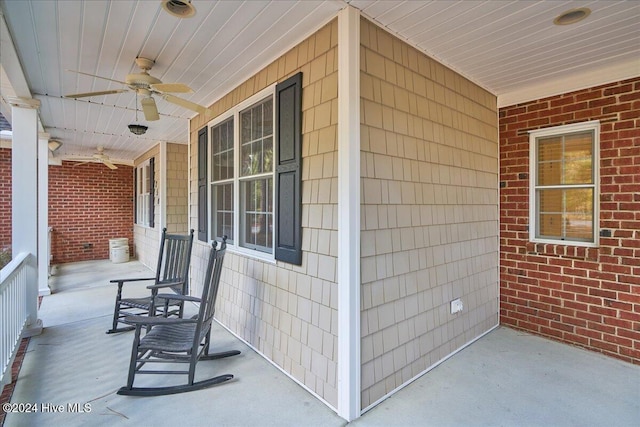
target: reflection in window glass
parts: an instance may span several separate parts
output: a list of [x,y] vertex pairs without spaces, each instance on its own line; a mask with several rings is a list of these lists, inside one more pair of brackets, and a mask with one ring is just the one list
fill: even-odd
[[274,153],[274,116],[273,96],[270,96],[242,110],[236,109],[228,119],[211,126],[211,174],[210,178],[211,204],[211,228],[216,237],[227,235],[229,243],[242,247],[272,254],[274,243],[273,225]]
[[234,120],[231,118],[211,128],[212,152],[211,157],[213,182],[211,186],[211,229],[214,233],[214,237],[221,237],[226,235],[228,237],[227,242],[232,244],[234,240],[233,223],[234,213],[233,202],[234,154],[233,133]]
[[558,240],[593,242],[595,237],[594,210],[594,156],[595,134],[593,130],[568,133],[535,138],[535,162],[536,172],[535,176],[536,238]]
[[244,196],[242,209],[243,215],[242,221],[243,227],[243,241],[245,246],[256,249],[268,251],[272,248],[273,234],[273,213],[272,202],[273,198],[272,189],[272,178],[242,181],[241,191]]
[[240,214],[241,242],[243,246],[271,253],[273,245],[273,181],[272,177],[273,167],[273,102],[270,98],[245,110],[240,113],[241,129],[241,176],[240,195],[241,199]]

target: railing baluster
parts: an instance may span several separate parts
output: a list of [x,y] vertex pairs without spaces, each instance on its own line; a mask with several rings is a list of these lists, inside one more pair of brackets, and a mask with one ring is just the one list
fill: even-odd
[[21,253],[0,271],[0,326],[1,330],[0,349],[0,386],[11,382],[11,363],[19,347],[21,336],[27,320],[27,266],[26,261],[30,255],[26,253]]

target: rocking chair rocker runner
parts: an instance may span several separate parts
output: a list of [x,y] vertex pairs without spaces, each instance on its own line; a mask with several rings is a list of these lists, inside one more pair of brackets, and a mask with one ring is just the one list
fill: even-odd
[[[241,351],[233,350],[209,355],[210,336],[223,259],[226,251],[226,235],[217,251],[216,248],[217,242],[213,242],[209,257],[201,298],[161,294],[157,295],[157,299],[176,299],[200,303],[198,315],[190,319],[140,316],[126,316],[124,322],[135,326],[136,330],[132,349],[127,386],[120,388],[117,394],[123,395],[150,396],[173,394],[201,389],[225,382],[233,378],[232,374],[226,374],[196,382],[194,381],[196,364],[200,360],[209,360],[238,355]],[[161,387],[133,387],[136,373],[141,374],[188,374],[187,384]],[[188,370],[141,370],[148,363],[181,363],[188,364]],[[143,329],[148,331],[141,337]]]
[[[189,235],[168,234],[165,227],[162,234],[155,277],[148,278],[120,279],[111,280],[110,283],[117,283],[118,288],[116,297],[112,327],[106,334],[128,331],[136,329],[132,326],[118,328],[118,323],[122,322],[124,317],[131,314],[147,314],[154,316],[160,314],[166,317],[173,315],[182,316],[184,301],[173,297],[167,302],[165,311],[160,311],[161,307],[156,307],[154,298],[160,289],[169,288],[178,295],[188,294],[188,275],[193,239],[194,230],[191,230]],[[122,298],[123,284],[131,282],[139,282],[141,281],[153,281],[155,283],[146,287],[152,291],[150,296],[139,298]]]

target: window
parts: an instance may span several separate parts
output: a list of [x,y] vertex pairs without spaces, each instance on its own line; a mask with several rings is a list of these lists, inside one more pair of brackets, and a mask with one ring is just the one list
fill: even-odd
[[595,246],[598,242],[599,170],[599,121],[588,122],[545,129],[530,132],[530,235],[532,241],[547,243],[567,243],[586,246]]
[[220,124],[211,128],[212,152],[212,169],[212,228],[215,236],[220,237],[226,235],[228,238],[227,243],[234,244],[234,123],[234,119],[231,117]]
[[154,227],[154,158],[150,158],[138,166],[136,170],[135,186],[136,190],[135,212],[136,218],[136,224],[150,227]]
[[[302,194],[301,190],[302,146],[302,73],[298,73],[283,81],[262,91],[223,114],[198,132],[198,164],[199,190],[198,223],[204,237],[211,239],[226,235],[230,247],[240,252],[268,259],[274,259],[296,265],[302,265]],[[209,204],[201,202],[208,199]]]
[[212,237],[227,235],[229,243],[238,247],[273,255],[274,237],[273,231],[274,215],[274,152],[273,148],[274,128],[273,87],[266,92],[262,92],[233,110],[220,121],[214,123],[210,128],[211,152],[210,165],[211,223]]

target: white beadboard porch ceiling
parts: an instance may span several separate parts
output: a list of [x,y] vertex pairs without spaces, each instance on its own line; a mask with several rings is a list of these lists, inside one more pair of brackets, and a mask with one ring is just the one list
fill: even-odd
[[[139,71],[133,60],[139,56],[156,60],[150,74],[166,82],[185,83],[196,93],[180,95],[190,101],[207,106],[326,23],[349,4],[394,34],[498,96],[499,103],[504,105],[574,89],[640,75],[640,1],[514,1],[500,0],[478,1],[377,1],[373,0],[237,1],[192,0],[197,12],[193,18],[179,19],[162,10],[160,0],[57,0],[1,0],[1,9],[23,70],[28,92],[16,77],[10,55],[2,51],[3,83],[2,113],[11,117],[7,103],[7,78],[18,96],[33,97],[41,101],[40,116],[45,131],[64,144],[55,157],[88,156],[101,144],[110,158],[130,162],[160,141],[187,143],[188,119],[196,114],[156,97],[161,120],[146,123],[140,110],[136,121],[136,95],[131,92],[73,100],[64,98],[64,94],[123,88],[120,84],[65,71],[76,70],[122,81],[127,74]],[[586,20],[571,26],[555,26],[552,21],[561,11],[587,6],[593,11]],[[126,126],[133,122],[147,125],[149,129],[145,135],[133,136]]]

